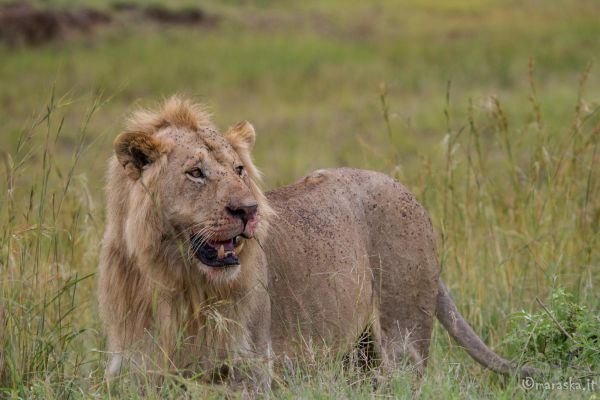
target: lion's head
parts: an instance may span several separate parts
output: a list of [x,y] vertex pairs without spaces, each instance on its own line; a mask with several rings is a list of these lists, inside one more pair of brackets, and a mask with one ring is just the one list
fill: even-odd
[[137,111],[130,119],[126,130],[113,141],[119,175],[108,178],[125,181],[124,192],[120,194],[126,214],[122,235],[127,245],[127,252],[141,264],[168,265],[166,273],[180,275],[178,268],[198,267],[210,280],[230,280],[236,276],[243,260],[244,248],[248,241],[265,233],[267,220],[272,211],[258,186],[259,174],[249,155],[255,143],[255,133],[252,125],[245,121],[238,124],[222,135],[216,129],[200,106],[174,96],[166,101],[159,111]]

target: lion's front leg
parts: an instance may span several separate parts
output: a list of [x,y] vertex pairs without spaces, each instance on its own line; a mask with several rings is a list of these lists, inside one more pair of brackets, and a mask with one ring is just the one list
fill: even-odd
[[271,387],[273,358],[270,343],[267,348],[257,349],[254,351],[244,353],[234,366],[231,379],[233,386],[242,388],[246,391],[254,394],[265,393],[269,391]]
[[213,367],[207,377],[214,383],[227,383],[233,388],[254,395],[267,393],[271,388],[273,359],[270,333],[270,301],[266,295],[257,304],[255,311],[250,312],[247,317],[243,336],[236,342],[235,350],[230,352]]
[[[106,318],[106,325],[108,332],[108,349],[111,355],[105,371],[105,378],[110,379],[131,373],[134,375],[159,377],[165,373],[178,367],[175,352],[178,336],[177,322],[175,318],[172,305],[165,296],[159,296],[153,308],[146,310],[144,318],[132,318],[131,314],[120,317]],[[182,354],[188,354],[187,349],[180,349]],[[151,304],[150,299],[144,303]]]
[[200,380],[204,383],[211,384],[223,384],[228,386],[235,391],[256,395],[270,391],[272,376],[272,358],[270,345],[263,347],[257,347],[247,342],[234,351],[222,352],[220,356],[212,357],[208,360],[203,360],[198,364],[196,368],[198,372],[202,371]]
[[250,364],[248,381],[252,383],[254,390],[259,392],[266,393],[270,391],[273,373],[273,358],[271,334],[271,304],[270,297],[263,286],[259,291],[257,305],[250,317],[249,329],[251,346],[245,354],[246,359],[250,360]]

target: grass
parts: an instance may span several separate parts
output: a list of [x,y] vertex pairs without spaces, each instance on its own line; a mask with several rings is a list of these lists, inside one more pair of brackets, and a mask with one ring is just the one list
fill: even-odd
[[[600,304],[597,294],[600,276],[599,89],[597,58],[600,50],[597,2],[590,1],[515,2],[479,1],[420,2],[405,0],[346,5],[339,2],[204,2],[206,10],[224,16],[216,29],[120,25],[100,30],[94,37],[77,36],[39,48],[0,49],[0,122],[4,178],[0,182],[0,343],[4,344],[4,372],[0,379],[0,398],[139,397],[136,385],[124,383],[121,388],[109,388],[102,380],[105,340],[97,317],[94,276],[103,224],[103,172],[112,141],[128,111],[174,92],[188,93],[208,103],[222,129],[244,118],[254,123],[258,133],[255,161],[265,171],[267,187],[288,183],[317,168],[346,165],[385,171],[403,181],[428,209],[439,236],[438,245],[444,279],[463,314],[491,347],[515,360],[528,355],[514,345],[511,315],[517,313],[546,314],[536,299],[549,306],[558,290],[571,293],[575,302],[597,317]],[[586,397],[591,393],[535,390],[525,392],[515,383],[481,369],[437,327],[428,372],[421,391],[424,398],[507,398]],[[278,374],[277,398],[323,398],[387,396],[410,397],[411,379],[403,370],[374,394],[364,376],[340,371],[340,362],[307,360],[306,365]],[[190,397],[223,396],[222,390],[188,383]],[[184,395],[177,376],[160,393],[146,392],[149,397]],[[574,361],[563,374],[580,377],[589,368]],[[592,359],[599,357],[597,344],[591,343]],[[56,0],[51,6],[70,6],[73,2]],[[519,340],[532,332],[523,330]]]

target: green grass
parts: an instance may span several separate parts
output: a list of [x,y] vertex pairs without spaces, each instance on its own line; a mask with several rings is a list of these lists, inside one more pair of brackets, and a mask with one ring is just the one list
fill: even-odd
[[[344,2],[265,2],[205,1],[207,11],[223,16],[217,28],[187,28],[125,25],[119,16],[119,25],[101,29],[92,37],[79,35],[43,47],[11,49],[0,46],[0,146],[5,169],[0,185],[0,343],[4,343],[4,373],[0,380],[0,397],[77,398],[83,397],[140,396],[135,385],[124,383],[121,388],[108,388],[102,380],[105,340],[97,316],[94,276],[103,224],[103,173],[112,143],[127,113],[139,105],[150,105],[173,92],[182,92],[208,104],[222,130],[242,119],[251,120],[258,133],[255,161],[264,170],[267,188],[292,182],[317,167],[350,166],[380,170],[396,176],[411,189],[430,213],[439,236],[438,245],[444,278],[459,308],[489,345],[515,360],[524,355],[510,340],[511,314],[521,311],[544,314],[536,298],[547,304],[559,288],[573,294],[575,301],[597,316],[600,309],[600,195],[599,190],[600,82],[598,71],[600,5],[593,1],[382,1],[351,4]],[[421,389],[424,398],[507,398],[586,397],[590,393],[536,390],[527,392],[476,365],[437,327],[428,372]],[[308,364],[278,376],[277,398],[325,398],[387,396],[410,397],[411,377],[404,370],[374,393],[363,376],[340,372],[340,363],[328,362]],[[221,389],[190,384],[188,395],[221,397]],[[182,395],[178,377],[160,395]],[[583,366],[573,362],[565,374],[581,376]],[[52,1],[49,6],[70,6],[74,1]],[[90,0],[84,3],[107,8],[106,3]],[[598,356],[598,346],[591,343],[592,358]],[[172,7],[190,5],[183,0]]]

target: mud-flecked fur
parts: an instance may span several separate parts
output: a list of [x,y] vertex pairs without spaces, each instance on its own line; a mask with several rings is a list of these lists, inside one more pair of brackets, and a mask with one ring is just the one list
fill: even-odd
[[[384,174],[347,168],[316,171],[296,183],[265,194],[259,189],[259,173],[249,156],[255,141],[254,128],[245,121],[220,135],[202,108],[184,99],[170,98],[159,111],[140,111],[133,116],[124,132],[114,141],[115,154],[110,161],[107,186],[107,221],[99,269],[99,305],[108,336],[108,346],[113,355],[106,374],[116,376],[126,361],[142,369],[205,370],[218,366],[221,360],[257,357],[267,365],[274,359],[293,358],[307,349],[307,343],[349,353],[366,331],[371,338],[373,353],[384,367],[392,368],[407,358],[422,372],[427,362],[434,319],[436,315],[451,334],[476,360],[491,369],[506,374],[515,372],[515,365],[497,356],[480,340],[458,312],[439,276],[434,233],[428,214],[404,186]],[[258,202],[258,225],[252,239],[245,240],[238,267],[208,268],[195,257],[190,234],[200,234],[209,239],[226,239],[246,229],[226,212],[229,204],[247,201]],[[250,376],[256,386],[269,387],[269,367]],[[205,177],[198,182],[189,180],[185,173],[196,166],[203,169]],[[522,377],[535,371],[523,367],[517,371]]]

